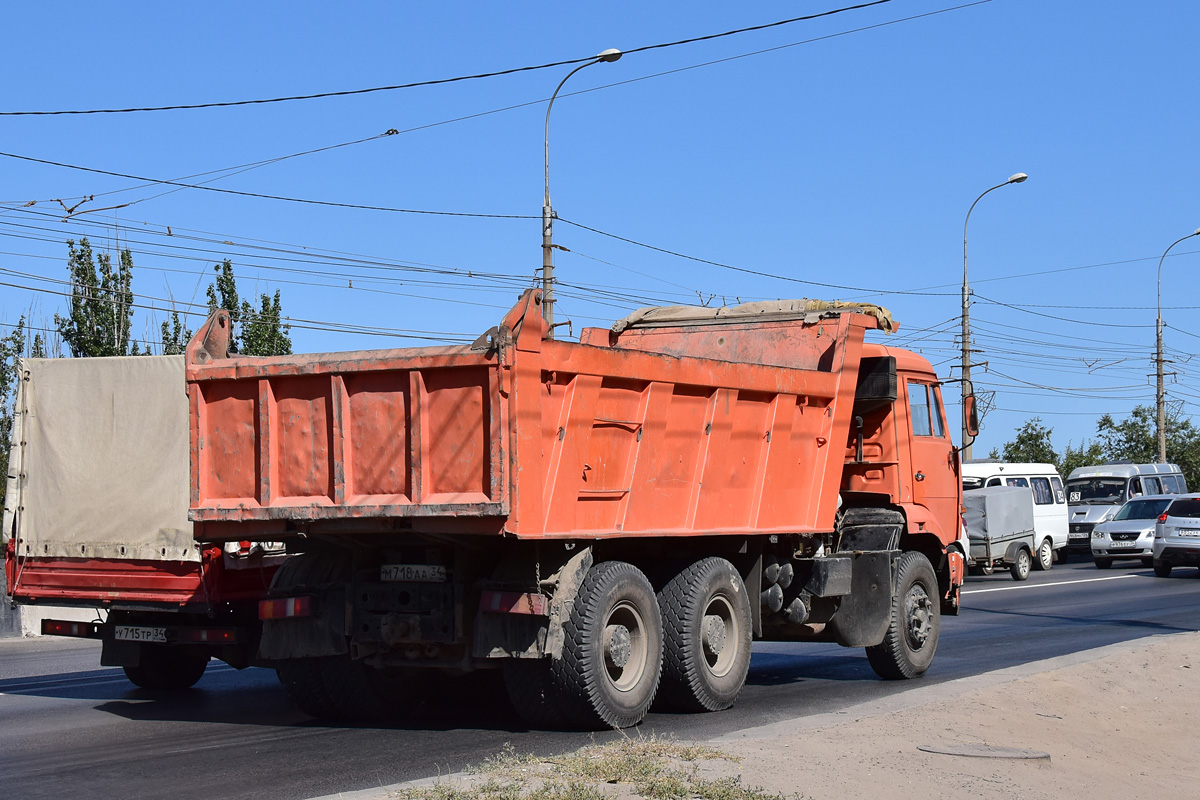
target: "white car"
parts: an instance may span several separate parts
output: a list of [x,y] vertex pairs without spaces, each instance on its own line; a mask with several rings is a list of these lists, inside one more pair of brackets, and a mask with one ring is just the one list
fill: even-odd
[[1103,569],[1111,567],[1115,559],[1140,559],[1145,566],[1152,566],[1154,538],[1157,521],[1175,497],[1171,495],[1151,495],[1132,499],[1123,504],[1110,520],[1099,523],[1092,530],[1090,543],[1093,560],[1096,566]]
[[1174,566],[1200,566],[1200,494],[1178,495],[1160,517],[1156,526],[1153,548],[1153,563],[1155,575],[1168,578]]

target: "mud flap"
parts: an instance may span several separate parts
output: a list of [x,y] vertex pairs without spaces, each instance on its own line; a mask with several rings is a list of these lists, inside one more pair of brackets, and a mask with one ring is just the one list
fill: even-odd
[[326,590],[320,595],[318,612],[315,616],[264,620],[262,634],[258,652],[259,658],[269,660],[346,654],[349,650],[346,627],[346,595],[344,586],[337,586]]
[[883,641],[890,623],[894,591],[893,582],[893,565],[899,558],[900,552],[896,550],[880,550],[838,554],[852,558],[852,571],[850,592],[841,598],[839,607],[828,625],[838,643],[848,647],[861,647],[877,645]]

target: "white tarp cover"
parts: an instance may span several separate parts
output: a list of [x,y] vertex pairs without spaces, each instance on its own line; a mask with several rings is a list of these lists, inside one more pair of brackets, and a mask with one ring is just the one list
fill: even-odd
[[114,358],[24,359],[21,364],[3,534],[17,537],[19,555],[85,558],[185,561],[199,560],[187,515],[189,494],[189,424],[183,356],[137,356]]

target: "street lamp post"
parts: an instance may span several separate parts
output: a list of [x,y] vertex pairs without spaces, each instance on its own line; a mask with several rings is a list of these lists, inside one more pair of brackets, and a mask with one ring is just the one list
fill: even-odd
[[[963,393],[964,398],[971,387],[971,364],[969,310],[969,287],[967,265],[967,232],[971,213],[978,202],[987,194],[994,190],[1010,184],[1022,183],[1029,177],[1024,173],[1016,173],[1005,182],[989,188],[977,197],[968,210],[964,224],[962,303],[961,328],[961,365]],[[967,443],[968,437],[968,426],[965,413],[962,428],[962,457],[964,461],[972,458],[972,444]]]
[[551,204],[549,182],[549,128],[550,114],[554,101],[562,87],[568,79],[583,68],[602,62],[616,62],[622,55],[621,51],[616,49],[607,49],[599,54],[592,60],[579,65],[566,75],[558,85],[551,97],[547,107],[545,122],[544,159],[544,198],[542,214],[542,285],[543,289],[542,304],[543,317],[549,326],[547,336],[554,339],[554,289],[552,229],[554,214]]
[[1162,266],[1166,256],[1174,246],[1194,236],[1200,235],[1200,227],[1193,232],[1175,241],[1166,249],[1161,257],[1158,265],[1157,288],[1156,343],[1156,428],[1158,452],[1158,463],[1166,463],[1166,433],[1163,338],[1163,324],[1161,304],[1161,282]]

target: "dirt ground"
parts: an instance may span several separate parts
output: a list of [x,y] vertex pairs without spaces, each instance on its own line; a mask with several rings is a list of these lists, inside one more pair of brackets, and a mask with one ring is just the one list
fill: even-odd
[[[744,760],[736,767],[744,783],[782,794],[822,799],[1039,798],[1196,798],[1200,791],[1200,634],[1188,633],[1155,637],[910,692],[902,697],[829,715],[738,732],[712,743]],[[1049,758],[988,758],[927,752],[918,747],[955,751],[978,745],[1043,753]]]
[[[700,768],[703,778],[738,776],[742,784],[791,798],[822,800],[928,800],[1085,798],[1091,800],[1146,798],[1165,800],[1200,797],[1200,633],[1183,633],[1148,638],[936,685],[914,688],[898,696],[833,713],[743,730],[706,743],[741,761],[709,761]],[[346,800],[378,800],[395,796],[401,785],[335,795]],[[629,787],[606,787],[613,800],[630,800]],[[990,752],[1005,758],[952,754],[963,751]],[[456,782],[462,776],[447,776],[438,780]]]

